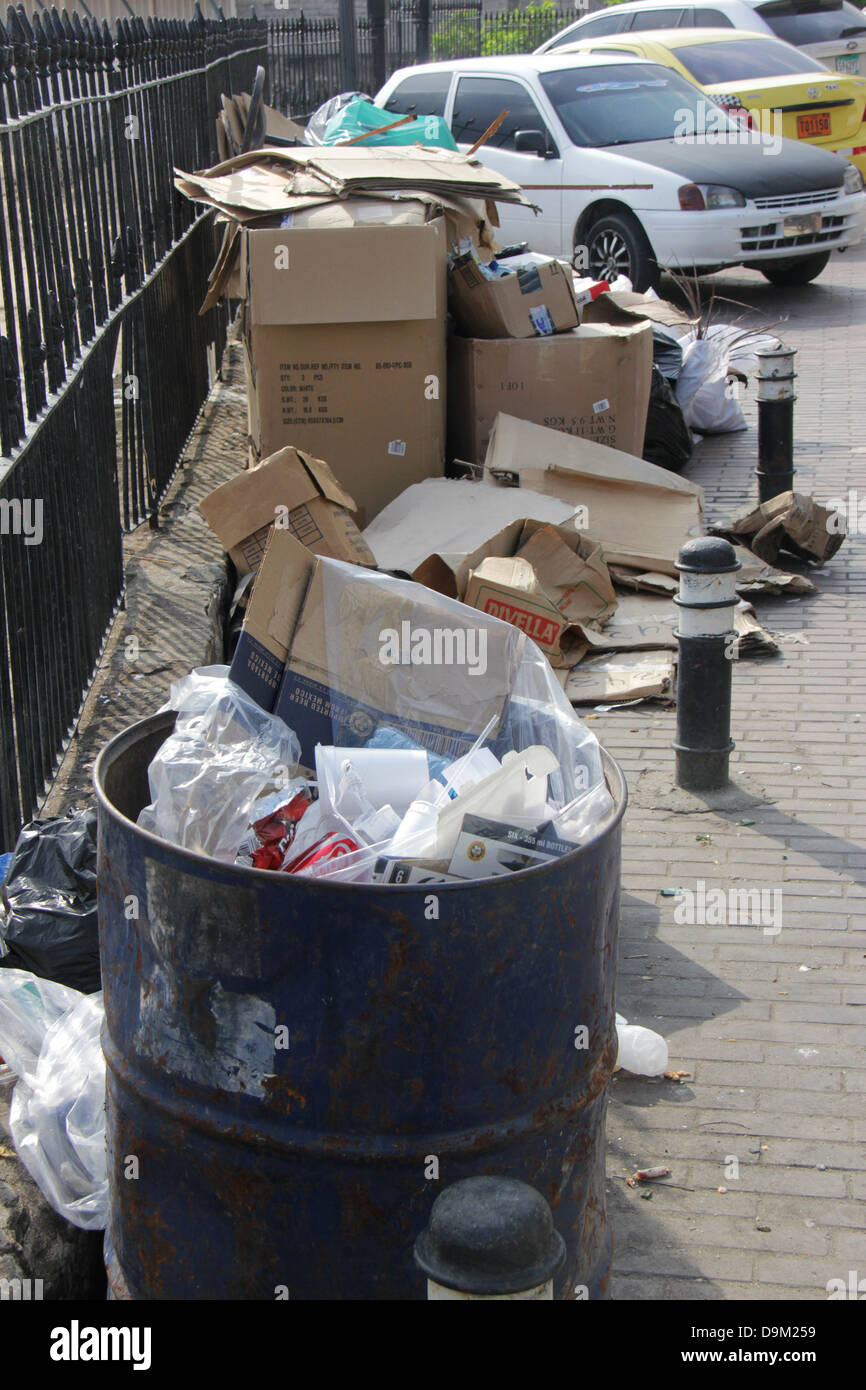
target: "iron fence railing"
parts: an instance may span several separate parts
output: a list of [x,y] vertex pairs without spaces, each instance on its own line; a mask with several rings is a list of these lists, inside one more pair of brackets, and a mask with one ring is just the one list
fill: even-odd
[[[589,8],[585,3],[568,9],[553,9],[541,4],[495,13],[484,12],[481,0],[448,0],[430,5],[429,21],[423,20],[417,0],[392,0],[385,24],[383,44],[385,75],[417,62],[506,53],[530,52]],[[338,18],[308,18],[302,12],[268,22],[268,42],[271,100],[283,113],[303,117],[341,90],[341,33]],[[379,85],[374,26],[367,17],[358,17],[355,26],[356,75],[358,89],[374,94]]]
[[18,827],[37,807],[71,732],[123,590],[122,532],[155,515],[209,387],[209,362],[220,357],[228,323],[225,309],[197,316],[216,247],[211,219],[173,189],[172,166],[193,170],[216,162],[215,120],[221,91],[250,90],[257,63],[266,63],[267,27],[255,19],[226,21],[133,19],[109,26],[52,9],[29,17],[20,5],[0,25],[0,648],[0,850],[9,846]]

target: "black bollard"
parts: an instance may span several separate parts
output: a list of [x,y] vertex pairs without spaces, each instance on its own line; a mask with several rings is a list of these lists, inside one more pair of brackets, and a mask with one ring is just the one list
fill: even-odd
[[677,701],[676,762],[676,784],[686,790],[701,791],[721,788],[728,783],[729,757],[734,745],[730,735],[732,663],[735,653],[734,608],[737,602],[735,573],[742,567],[729,541],[705,536],[688,542],[681,548],[676,568],[680,574],[680,591],[674,601],[679,607]]
[[542,1195],[527,1183],[503,1176],[477,1176],[455,1182],[439,1195],[433,1205],[428,1226],[415,1241],[414,1260],[428,1277],[428,1300],[503,1299],[552,1301],[552,1280],[566,1257],[563,1239],[554,1228],[550,1207]]
[[796,349],[781,346],[777,349],[757,350],[758,464],[756,471],[760,502],[764,502],[784,492],[793,491],[793,438],[794,382],[796,375],[793,364]]

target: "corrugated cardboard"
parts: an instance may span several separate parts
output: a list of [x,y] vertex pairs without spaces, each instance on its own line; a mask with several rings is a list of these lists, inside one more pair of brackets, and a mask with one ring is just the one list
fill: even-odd
[[[502,719],[524,646],[524,636],[503,624],[491,622],[467,607],[443,605],[440,598],[409,582],[387,579],[373,583],[368,571],[314,555],[286,532],[273,532],[251,597],[246,621],[230,675],[256,698],[256,689],[270,696],[270,678],[282,659],[284,670],[273,710],[296,732],[301,744],[301,765],[313,769],[315,744],[363,745],[381,724],[394,724],[430,750],[452,758],[467,752],[491,718]],[[400,631],[403,625],[422,631],[461,629],[467,634],[485,630],[485,669],[463,678],[439,664],[386,663],[382,659],[382,631],[388,627]],[[267,688],[259,677],[262,664],[267,668]]]
[[701,534],[703,491],[698,485],[634,456],[503,414],[499,415],[491,437],[485,463],[485,476],[519,483],[540,493],[548,493],[582,509],[582,524],[588,537],[600,543],[606,563],[623,565],[641,572],[649,570],[676,576],[675,562],[683,542]]
[[462,597],[464,602],[521,629],[540,647],[554,667],[571,667],[585,649],[582,633],[583,626],[600,627],[615,611],[618,601],[599,547],[587,546],[579,535],[565,527],[539,526],[524,522],[514,556],[488,555],[471,572]]
[[[246,291],[245,333],[251,453],[258,460],[289,444],[327,459],[358,504],[359,520],[363,525],[409,484],[443,473],[446,393],[445,325],[446,233],[444,218],[438,217],[416,225],[243,229],[240,272]],[[430,210],[419,201],[419,220]]]
[[267,711],[273,709],[283,674],[287,653],[309,582],[315,557],[287,531],[274,528],[270,533],[263,558],[248,601],[243,628],[230,668],[230,678]]
[[508,339],[453,338],[449,344],[449,456],[481,462],[497,416],[501,412],[639,456],[643,449],[652,369],[652,329],[648,322],[624,325],[584,324],[570,331],[540,338]]
[[450,305],[460,334],[469,338],[491,339],[504,338],[524,339],[567,330],[579,324],[579,313],[575,296],[571,266],[557,260],[513,272],[496,279],[486,278],[472,255],[466,255],[456,262],[449,272]]
[[350,515],[355,509],[354,500],[340,485],[326,462],[289,446],[217,488],[201,501],[199,508],[223,544],[240,575],[259,569],[269,532],[274,525],[287,530],[315,553],[375,568],[376,560]]

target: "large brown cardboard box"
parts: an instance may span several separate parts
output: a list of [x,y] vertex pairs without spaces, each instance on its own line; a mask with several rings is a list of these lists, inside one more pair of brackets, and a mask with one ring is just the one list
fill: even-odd
[[409,484],[443,472],[446,416],[446,232],[444,219],[419,202],[416,225],[405,225],[406,204],[398,206],[401,224],[243,229],[241,249],[241,280],[246,296],[244,319],[251,455],[256,461],[289,444],[326,459],[358,505],[358,525],[364,525]]
[[519,340],[452,338],[449,347],[449,456],[478,463],[483,460],[497,414],[501,412],[639,456],[643,451],[652,367],[652,327],[647,321],[627,324],[592,323],[552,336]]
[[374,568],[376,560],[351,517],[356,505],[352,497],[341,487],[327,463],[289,446],[216,488],[201,501],[198,507],[227,550],[240,576],[259,569],[271,528],[286,529],[315,553]]

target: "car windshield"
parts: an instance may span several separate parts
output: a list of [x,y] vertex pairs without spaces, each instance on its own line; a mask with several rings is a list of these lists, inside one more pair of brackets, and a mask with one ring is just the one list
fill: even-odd
[[866,34],[866,16],[853,5],[847,2],[829,6],[819,0],[815,0],[810,4],[805,4],[800,0],[784,0],[784,3],[776,3],[760,7],[757,12],[779,38],[798,46],[819,42],[833,40],[851,33],[862,31]]
[[800,74],[816,66],[815,60],[801,54],[786,43],[773,39],[748,38],[719,42],[701,42],[677,47],[674,51],[676,56],[698,83],[704,85]]
[[674,138],[685,130],[702,132],[712,113],[713,129],[717,128],[718,110],[706,95],[675,71],[653,64],[624,64],[578,67],[540,74],[540,81],[572,142],[578,146],[598,147]]

